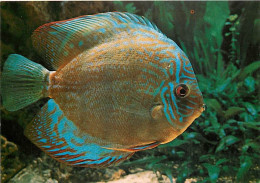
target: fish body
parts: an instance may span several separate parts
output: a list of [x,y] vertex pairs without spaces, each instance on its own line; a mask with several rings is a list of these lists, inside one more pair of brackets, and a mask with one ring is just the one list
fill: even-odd
[[[194,72],[186,55],[174,42],[161,33],[157,27],[146,19],[129,13],[114,12],[99,14],[92,16],[84,16],[68,20],[46,24],[36,29],[33,35],[33,44],[36,49],[56,71],[49,71],[43,67],[19,55],[11,55],[6,62],[3,73],[3,105],[10,110],[17,110],[43,97],[50,97],[49,101],[26,128],[25,133],[27,137],[39,147],[54,158],[70,165],[93,167],[106,166],[117,163],[130,157],[134,152],[152,148],[171,141],[186,130],[186,128],[204,111],[202,94],[199,90]],[[11,68],[14,62],[22,62],[17,66],[26,74],[31,73],[29,78],[25,77],[24,82],[18,84]],[[11,84],[21,90],[22,97],[13,97]],[[23,83],[31,82],[31,91],[36,95],[28,97],[28,89]]]

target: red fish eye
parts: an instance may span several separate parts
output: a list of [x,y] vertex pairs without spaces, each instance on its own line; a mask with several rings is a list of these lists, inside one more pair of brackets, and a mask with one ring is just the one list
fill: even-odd
[[183,98],[187,96],[189,92],[189,90],[188,86],[184,84],[181,84],[177,86],[175,91],[177,96]]

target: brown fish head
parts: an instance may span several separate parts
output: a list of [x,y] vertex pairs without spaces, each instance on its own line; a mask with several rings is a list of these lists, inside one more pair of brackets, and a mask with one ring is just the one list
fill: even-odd
[[176,83],[176,85],[174,89],[175,99],[177,99],[173,102],[176,103],[175,109],[176,115],[177,117],[178,115],[178,120],[174,122],[181,124],[186,127],[190,125],[194,120],[200,116],[205,109],[205,105],[203,99],[201,91],[200,91],[196,80],[190,81],[192,80],[186,79],[185,80],[181,80],[180,83]]
[[205,105],[203,99],[202,94],[198,86],[198,84],[190,62],[183,52],[178,53],[178,59],[174,58],[172,60],[167,66],[162,66],[167,69],[167,73],[169,73],[169,77],[161,88],[160,92],[156,99],[159,105],[154,107],[151,113],[152,117],[158,121],[167,121],[176,132],[176,133],[180,134],[185,131],[190,124],[197,118],[200,116],[205,109]]
[[205,109],[205,106],[202,94],[199,88],[196,77],[191,64],[189,60],[185,54],[181,51],[178,55],[178,59],[174,61],[176,63],[174,68],[176,72],[172,72],[171,79],[172,81],[168,83],[169,87],[168,95],[171,97],[171,105],[174,117],[173,123],[180,127],[182,132],[197,118],[200,116]]

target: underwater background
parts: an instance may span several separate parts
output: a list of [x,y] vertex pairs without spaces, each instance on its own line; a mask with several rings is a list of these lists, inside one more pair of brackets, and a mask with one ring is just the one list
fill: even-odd
[[[192,64],[207,107],[206,111],[180,136],[172,142],[158,147],[154,149],[136,153],[132,158],[115,167],[103,169],[77,168],[66,166],[52,159],[35,146],[24,136],[23,132],[25,127],[45,103],[48,99],[43,99],[21,110],[14,112],[9,112],[1,106],[1,182],[23,183],[52,182],[72,183],[83,182],[100,182],[104,181],[119,182],[209,182],[260,182],[260,103],[260,72],[259,47],[260,15],[259,2],[255,1],[243,2],[226,1],[216,2],[180,2],[176,1],[122,2],[118,1],[74,2],[60,2],[1,2],[1,70],[8,55],[14,53],[20,54],[43,65],[42,60],[32,47],[31,34],[36,28],[46,23],[73,18],[79,16],[111,11],[125,11],[146,17],[157,25],[160,30],[179,45],[189,58]],[[155,172],[153,176],[141,172]],[[133,179],[123,179],[131,174]]]

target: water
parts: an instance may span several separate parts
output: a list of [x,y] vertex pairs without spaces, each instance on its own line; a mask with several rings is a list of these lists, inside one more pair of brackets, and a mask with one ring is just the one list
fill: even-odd
[[[259,166],[259,113],[260,109],[259,102],[259,46],[259,38],[258,34],[259,22],[259,2],[177,2],[172,2],[1,2],[1,58],[3,64],[9,54],[18,53],[44,65],[42,60],[33,49],[30,36],[37,27],[45,23],[76,17],[82,15],[113,11],[126,11],[145,16],[156,24],[162,32],[177,43],[189,57],[194,69],[207,106],[206,110],[201,117],[194,122],[185,133],[172,142],[147,151],[139,152],[129,160],[116,167],[101,169],[78,168],[68,167],[52,159],[43,153],[28,140],[23,134],[23,129],[46,102],[46,98],[21,110],[14,112],[8,112],[1,106],[1,178],[3,182],[93,182],[113,180],[129,174],[137,177],[136,172],[153,170],[181,182],[190,179],[197,181],[215,181],[224,182],[228,181],[255,182],[260,181]],[[139,182],[145,182],[146,175],[142,174]],[[160,181],[170,181],[164,177]]]

